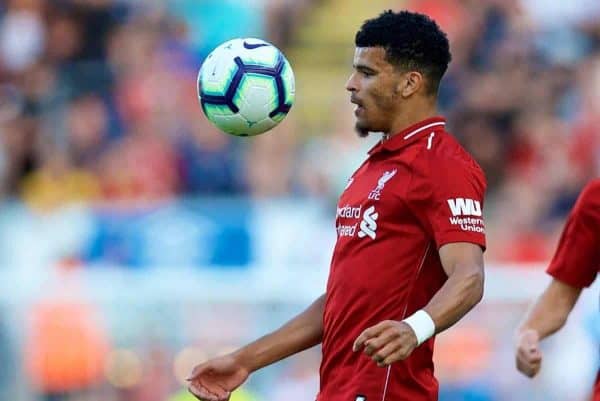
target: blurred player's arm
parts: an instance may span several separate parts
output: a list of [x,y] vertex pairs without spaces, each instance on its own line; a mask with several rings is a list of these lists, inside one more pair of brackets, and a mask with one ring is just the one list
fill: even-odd
[[579,298],[583,288],[588,287],[595,280],[600,262],[600,250],[598,243],[600,236],[600,212],[600,180],[591,183],[583,190],[569,216],[566,223],[552,261],[547,270],[553,279],[544,292],[538,299],[526,316],[518,331],[518,333],[533,329],[538,335],[540,340],[554,333],[564,325],[571,311]]
[[534,304],[517,331],[516,358],[516,368],[527,376],[532,377],[538,373],[541,367],[542,355],[539,345],[540,340],[550,336],[564,326],[582,291],[582,288],[574,287],[555,278]]
[[559,330],[565,324],[583,289],[591,285],[597,276],[600,262],[600,250],[598,243],[600,236],[600,180],[594,180],[585,187],[568,217],[557,248],[547,271],[554,278],[534,304],[517,330],[515,356],[517,369],[530,378],[534,376],[540,371],[543,356],[538,342]]
[[221,357],[215,358],[196,366],[188,380],[190,382],[189,389],[197,398],[206,401],[224,401],[228,399],[232,391],[241,385],[251,373],[261,368],[316,345],[322,341],[323,331],[323,317],[325,301],[325,294],[320,297],[304,311],[277,330],[249,344],[230,354]]
[[433,335],[442,331],[451,326],[461,318],[480,301],[483,295],[484,275],[483,251],[479,245],[461,242],[446,244],[439,249],[439,253],[443,267],[448,276],[447,281],[424,308],[408,318],[401,321],[384,321],[363,331],[352,346],[354,351],[361,349],[381,367],[407,358],[416,347]]
[[574,307],[583,289],[571,286],[557,279],[553,279],[546,289],[538,299],[526,316],[519,329],[520,333],[529,330],[534,330],[538,335],[541,340],[551,335],[564,326],[570,313]]

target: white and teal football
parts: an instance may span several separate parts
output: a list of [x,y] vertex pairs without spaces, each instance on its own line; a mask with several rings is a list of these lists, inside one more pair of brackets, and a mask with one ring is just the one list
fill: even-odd
[[290,64],[280,50],[268,42],[253,38],[243,38],[228,41],[220,45],[208,55],[199,72],[198,79],[198,95],[203,110],[208,119],[222,131],[237,136],[254,136],[270,130],[283,120],[293,105],[295,93],[295,78]]

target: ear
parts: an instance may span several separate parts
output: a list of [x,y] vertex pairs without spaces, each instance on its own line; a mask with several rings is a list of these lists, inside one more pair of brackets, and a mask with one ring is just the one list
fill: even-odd
[[418,92],[425,84],[423,75],[419,72],[415,71],[410,71],[404,75],[399,84],[397,90],[397,92],[401,94],[402,97],[407,98]]

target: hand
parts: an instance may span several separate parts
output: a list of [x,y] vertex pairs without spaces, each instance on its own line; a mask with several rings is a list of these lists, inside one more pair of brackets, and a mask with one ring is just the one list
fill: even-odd
[[539,348],[539,335],[536,330],[529,329],[520,332],[517,339],[516,354],[516,368],[525,375],[532,378],[540,371],[542,359],[542,354]]
[[363,352],[370,357],[381,367],[386,366],[398,361],[406,359],[418,345],[417,337],[411,327],[407,324],[401,321],[384,321],[363,331],[355,341],[353,347],[354,353],[364,347]]
[[239,387],[248,377],[249,371],[236,359],[234,355],[228,355],[210,360],[195,367],[192,372],[191,376],[187,379],[190,383],[188,389],[198,399],[204,401],[228,401],[232,391]]

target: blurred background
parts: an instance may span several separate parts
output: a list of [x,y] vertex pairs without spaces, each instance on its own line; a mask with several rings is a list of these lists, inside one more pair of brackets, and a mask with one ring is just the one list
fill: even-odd
[[[449,120],[449,129],[483,166],[489,182],[486,207],[488,241],[486,297],[462,323],[438,337],[436,369],[443,401],[587,400],[598,366],[600,326],[597,285],[585,293],[565,329],[544,344],[546,357],[541,375],[531,382],[515,372],[512,349],[514,330],[529,304],[549,282],[543,271],[551,256],[566,216],[583,185],[600,172],[600,3],[596,0],[370,0],[2,0],[0,12],[0,400],[188,401],[183,380],[197,362],[228,351],[277,327],[324,292],[334,235],[335,199],[376,138],[359,139],[354,133],[352,107],[343,85],[351,72],[354,34],[362,22],[387,8],[416,10],[432,16],[450,36],[453,60],[440,92],[440,110]],[[287,119],[273,131],[257,138],[236,138],[217,132],[202,115],[196,95],[196,74],[205,56],[223,40],[248,36],[265,38],[284,50],[296,73],[297,101]],[[318,347],[255,374],[233,401],[312,401],[318,389]]]

